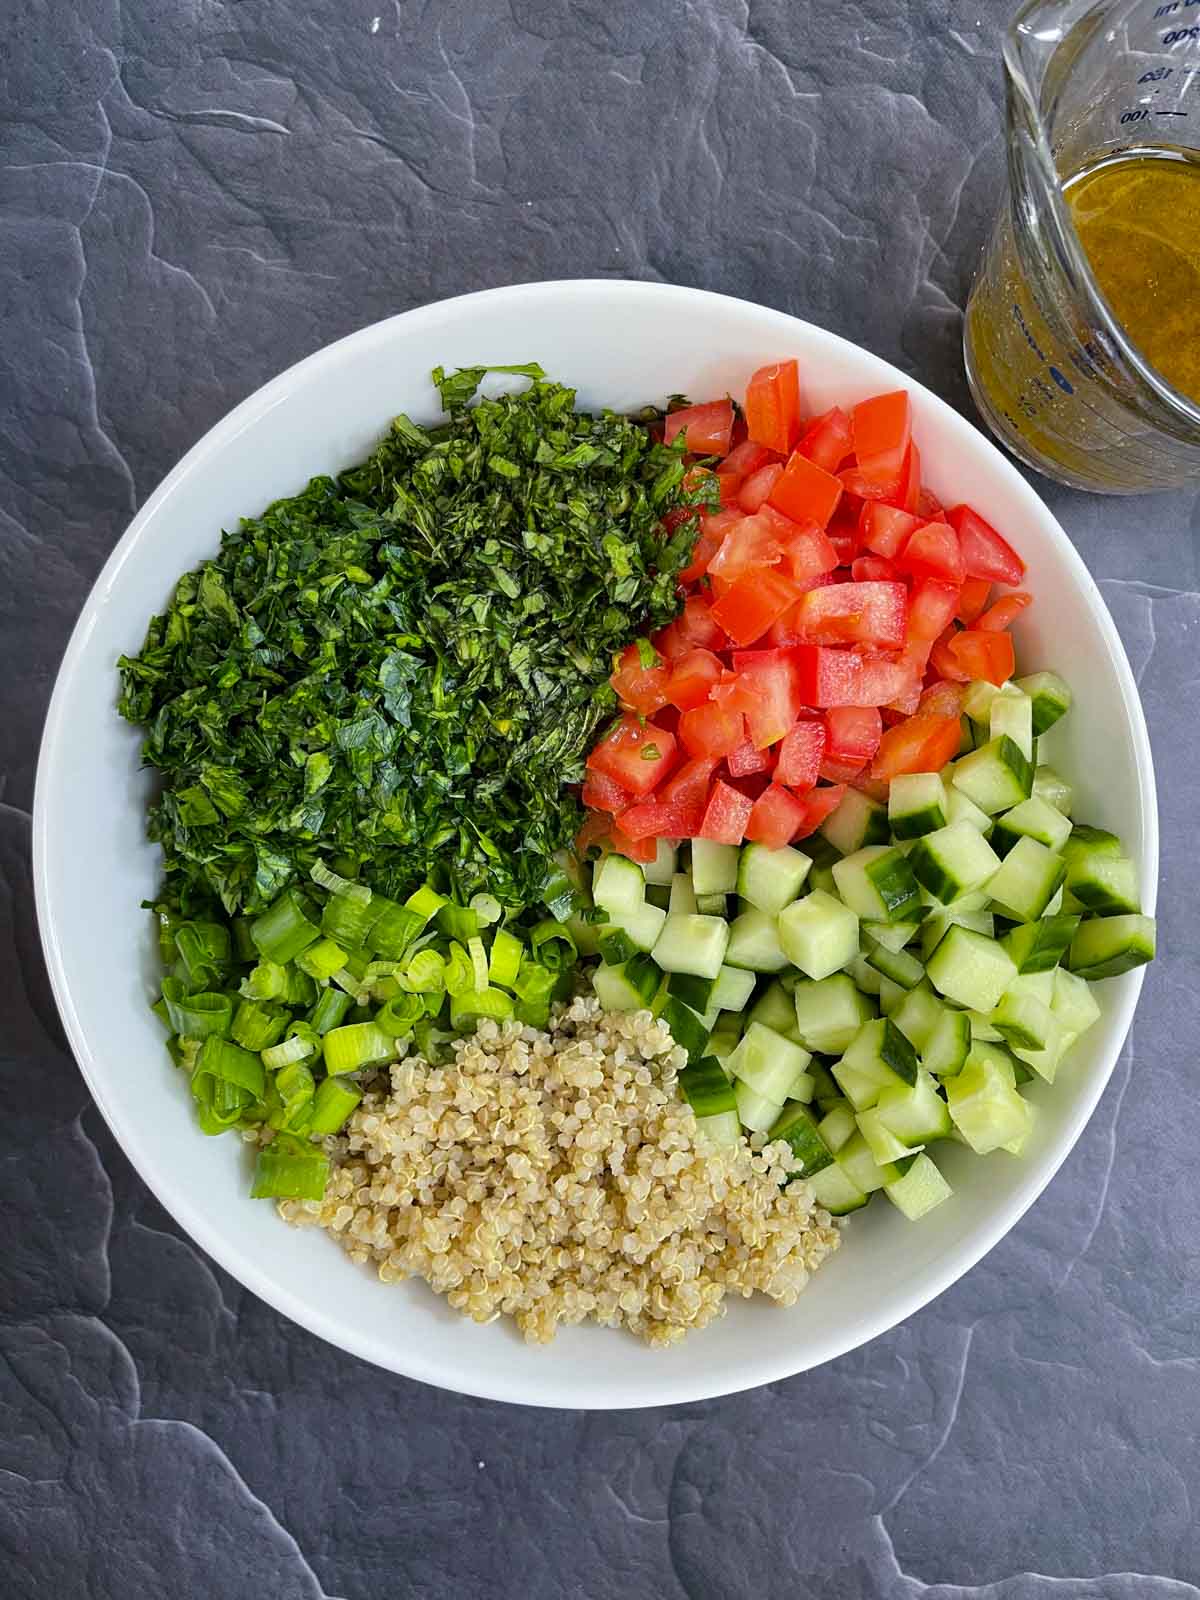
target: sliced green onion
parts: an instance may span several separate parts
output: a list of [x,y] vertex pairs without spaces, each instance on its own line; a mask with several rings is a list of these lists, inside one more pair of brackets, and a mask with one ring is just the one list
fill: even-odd
[[518,1000],[514,1013],[516,1020],[524,1025],[542,1029],[548,1026],[550,1014],[550,1004],[548,999],[538,1002]]
[[524,952],[524,948],[520,940],[504,929],[498,929],[494,937],[490,953],[488,973],[490,982],[509,989],[518,977]]
[[292,1033],[281,1042],[263,1050],[261,1054],[263,1064],[273,1072],[306,1059],[317,1052],[318,1045],[313,1039],[298,1033]]
[[346,968],[347,952],[330,938],[321,938],[295,959],[297,967],[319,983],[327,982],[335,972]]
[[477,990],[484,990],[488,984],[488,958],[482,940],[478,935],[468,941],[468,954],[472,963],[473,975],[473,987]]
[[578,950],[569,928],[565,923],[551,919],[545,919],[537,924],[530,934],[530,942],[540,965],[557,972],[575,964],[578,958]]
[[400,987],[408,992],[427,993],[440,993],[444,990],[446,965],[441,955],[435,950],[427,948],[416,953],[409,961],[403,972],[398,975]]
[[456,1029],[467,1028],[475,1019],[490,1018],[502,1021],[513,1017],[515,1008],[512,996],[497,988],[486,986],[478,990],[469,991],[451,998],[451,1026]]
[[310,877],[319,886],[335,896],[341,896],[364,905],[370,902],[372,895],[370,888],[366,885],[342,876],[319,860],[310,868]]
[[418,1022],[413,1028],[413,1037],[421,1056],[432,1065],[438,1064],[447,1058],[449,1053],[444,1047],[453,1040],[454,1035],[438,1028],[433,1020],[427,1017]]
[[257,1158],[251,1194],[255,1198],[286,1198],[306,1200],[323,1199],[329,1171],[328,1158],[315,1149],[310,1153],[294,1153],[286,1149],[275,1149],[278,1140],[261,1149]]
[[383,1003],[393,998],[402,992],[400,984],[394,976],[385,976],[377,979],[371,984],[371,999],[376,1002]]
[[162,983],[162,996],[173,1031],[183,1037],[203,1039],[227,1034],[233,1020],[233,1000],[229,995],[212,992],[186,994],[182,981],[170,975]]
[[346,948],[355,948],[363,945],[372,926],[379,919],[376,909],[371,901],[355,900],[340,894],[331,897],[324,906],[321,921],[321,928],[323,933]]
[[275,962],[263,960],[259,962],[241,983],[239,993],[249,1000],[272,1000],[284,998],[288,987],[288,973],[285,967]]
[[173,1031],[173,1026],[168,1008],[164,999],[160,998],[151,1005],[151,1011],[169,1031]]
[[512,986],[515,993],[521,1001],[536,1004],[548,1001],[556,985],[558,974],[532,960],[526,959],[522,961],[518,976]]
[[175,929],[185,920],[180,913],[164,906],[155,906],[155,912],[160,956],[164,966],[169,966],[174,963],[179,954],[175,940]]
[[476,915],[481,925],[486,927],[498,922],[503,914],[503,909],[499,900],[491,894],[482,892],[474,895],[469,902],[469,907]]
[[379,1029],[391,1038],[405,1037],[412,1034],[416,1025],[426,1014],[425,1003],[419,995],[411,993],[402,993],[388,1000],[377,1014],[374,1020]]
[[446,901],[442,906],[437,915],[438,926],[447,937],[464,945],[468,944],[469,940],[478,936],[481,930],[480,919],[473,910]]
[[338,988],[328,987],[321,991],[309,1021],[315,1033],[322,1036],[331,1029],[341,1024],[352,1003],[351,996]]
[[406,907],[426,922],[439,913],[443,906],[447,904],[445,897],[439,894],[426,883],[409,896],[405,903]]
[[542,901],[551,918],[560,921],[568,917],[580,902],[580,895],[562,867],[555,864],[547,873],[541,887],[541,895]]
[[308,974],[293,964],[286,969],[286,984],[283,1000],[293,1008],[306,1008],[316,1002],[317,986],[315,980]]
[[393,1038],[372,1021],[351,1024],[330,1030],[323,1038],[323,1052],[327,1073],[335,1076],[391,1059],[396,1052]]
[[355,1084],[342,1078],[326,1077],[317,1088],[308,1130],[312,1134],[328,1135],[339,1132],[362,1098],[362,1090]]
[[287,1011],[279,1008],[269,1008],[249,1000],[241,999],[233,1018],[231,1034],[234,1041],[249,1051],[260,1052],[273,1045],[281,1038],[291,1019]]
[[226,1039],[211,1035],[204,1040],[196,1061],[195,1076],[199,1077],[207,1075],[224,1081],[246,1090],[256,1098],[261,1098],[265,1085],[264,1063],[258,1056]]
[[231,948],[228,928],[216,923],[188,921],[178,924],[174,935],[179,957],[183,964],[189,988],[206,989],[220,984],[226,976],[231,958]]
[[251,935],[251,918],[244,916],[238,916],[232,922],[232,940],[235,959],[242,964],[254,964],[259,957]]
[[315,915],[310,902],[293,889],[288,889],[263,913],[254,920],[251,926],[251,936],[260,953],[268,959],[283,964],[290,962],[318,938],[319,930],[313,919]]
[[285,1067],[274,1075],[272,1086],[277,1104],[273,1106],[267,1120],[270,1126],[293,1132],[306,1130],[315,1095],[315,1081],[309,1068],[301,1061]]
[[[365,941],[368,950],[384,958],[402,959],[411,943],[423,930],[427,919],[409,908],[390,901],[385,901],[382,913],[372,924]],[[379,904],[380,896],[371,905]]]
[[446,990],[451,996],[464,992],[476,986],[474,967],[471,959],[461,944],[452,941],[444,973],[444,982]]
[[202,1132],[211,1136],[219,1135],[243,1120],[243,1115],[255,1101],[255,1097],[235,1084],[206,1074],[196,1073],[192,1077],[191,1090],[196,1103],[198,1120]]

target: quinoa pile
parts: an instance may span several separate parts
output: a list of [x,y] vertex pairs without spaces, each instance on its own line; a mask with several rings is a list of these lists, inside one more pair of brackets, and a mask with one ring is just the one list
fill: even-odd
[[333,1166],[322,1202],[281,1201],[279,1211],[289,1222],[325,1226],[357,1262],[373,1262],[385,1283],[419,1275],[459,1311],[481,1323],[510,1314],[530,1343],[551,1341],[558,1325],[589,1320],[630,1329],[653,1345],[670,1345],[722,1313],[724,1295],[761,1293],[789,1305],[840,1239],[836,1227],[802,1180],[785,1185],[789,1153],[783,1144],[710,1149],[697,1140],[694,1113],[677,1095],[675,1077],[687,1058],[651,1013],[603,1014],[596,999],[579,998],[553,1016],[550,1032],[484,1020],[474,1036],[456,1044],[453,1064],[434,1067],[415,1055],[392,1065],[389,1084],[369,1091],[341,1134],[325,1142]]

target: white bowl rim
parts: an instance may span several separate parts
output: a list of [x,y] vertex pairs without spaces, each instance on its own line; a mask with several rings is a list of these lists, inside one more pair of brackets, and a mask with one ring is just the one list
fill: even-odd
[[[862,355],[863,347],[802,318],[734,296],[684,286],[635,280],[578,278],[507,285],[431,302],[362,327],[303,358],[256,390],[205,433],[158,485],[131,521],[95,580],[62,657],[47,715],[36,772],[32,821],[32,854],[36,912],[52,989],[72,1051],[89,1090],[124,1153],[154,1196],[202,1249],[244,1286],[296,1323],[334,1345],[401,1376],[446,1388],[435,1359],[361,1335],[352,1325],[269,1279],[228,1232],[213,1224],[201,1203],[175,1188],[148,1129],[123,1117],[106,1091],[104,1071],[90,1047],[77,1010],[51,915],[46,815],[52,775],[68,732],[64,715],[65,689],[82,655],[98,614],[145,530],[180,481],[201,468],[243,430],[269,412],[296,384],[360,350],[385,341],[399,325],[433,324],[470,304],[503,304],[596,294],[681,300],[702,311],[706,303],[719,303],[778,320],[781,334],[800,329]],[[620,1377],[614,1377],[614,1398],[602,1409],[625,1409],[692,1402],[740,1392],[797,1375],[867,1344],[934,1300],[981,1260],[1016,1224],[1053,1178],[1089,1121],[1124,1047],[1145,975],[1139,968],[1113,1015],[1118,1046],[1090,1072],[1059,1145],[1043,1169],[1030,1167],[1006,1206],[908,1295],[893,1298],[876,1317],[857,1320],[851,1331],[828,1328],[798,1366],[783,1342],[764,1341],[749,1353],[737,1381],[695,1381],[685,1357],[652,1397],[622,1397]],[[918,394],[942,427],[991,456],[1064,557],[1087,600],[1113,660],[1135,754],[1144,833],[1141,867],[1147,913],[1155,911],[1159,854],[1157,799],[1152,751],[1137,684],[1115,624],[1090,572],[1053,513],[1014,465],[984,433],[916,379],[872,352],[866,352],[900,386]],[[563,1390],[539,1396],[519,1380],[464,1383],[458,1375],[453,1390],[504,1402],[576,1409]]]

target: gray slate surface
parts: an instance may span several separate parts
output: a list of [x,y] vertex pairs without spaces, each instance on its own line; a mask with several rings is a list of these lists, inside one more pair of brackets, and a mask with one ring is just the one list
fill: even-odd
[[730,291],[808,316],[869,346],[963,406],[959,311],[1001,174],[998,36],[1005,6],[985,0],[352,0],[6,0],[0,7],[0,1068],[4,1075],[0,1171],[0,1593],[23,1597],[431,1597],[838,1597],[1119,1600],[1200,1595],[1200,1205],[1192,1179],[1200,1134],[1196,1071],[1195,697],[1200,630],[1199,503],[1186,495],[1114,503],[1038,484],[1102,581],[1141,680],[1159,764],[1165,837],[1162,944],[1130,1043],[1094,1121],[1062,1173],[1014,1234],[962,1283],[901,1329],[828,1368],[745,1397],[659,1412],[594,1417],[499,1408],[380,1375],[291,1326],[210,1265],[149,1196],[113,1144],[64,1049],[38,955],[27,858],[36,743],[57,661],[92,580],[133,510],[201,432],[266,378],[331,339],[396,310],[468,289],[542,277],[607,274],[659,278]]

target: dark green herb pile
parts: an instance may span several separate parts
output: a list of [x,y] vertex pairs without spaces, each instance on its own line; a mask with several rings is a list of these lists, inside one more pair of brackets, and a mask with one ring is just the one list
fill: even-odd
[[487,368],[433,374],[449,420],[428,430],[401,416],[369,460],[336,480],[324,476],[223,536],[219,555],[181,578],[166,614],[152,619],[141,655],[121,658],[121,714],[147,728],[143,759],[163,775],[148,827],[165,852],[167,901],[189,912],[217,899],[229,913],[260,911],[319,857],[336,856],[384,894],[400,894],[429,877],[460,900],[485,888],[513,908],[563,900],[551,857],[574,836],[582,815],[567,786],[578,782],[597,727],[616,706],[607,682],[613,651],[675,612],[674,578],[695,536],[691,518],[667,534],[660,519],[689,496],[680,451],[657,442],[648,420],[576,412],[574,393],[532,367],[502,368],[534,379],[523,393],[469,405]]

